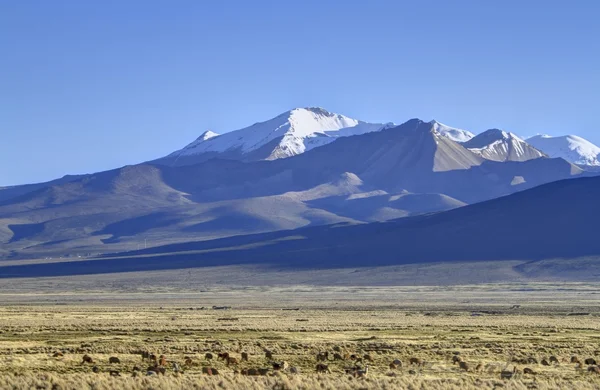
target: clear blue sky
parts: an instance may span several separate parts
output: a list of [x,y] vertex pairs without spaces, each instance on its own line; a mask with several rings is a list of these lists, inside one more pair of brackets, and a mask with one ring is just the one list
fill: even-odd
[[183,1],[134,0],[82,1],[18,1],[0,1],[0,186],[46,180],[70,173],[94,172],[156,158],[182,147],[208,128],[221,133],[270,118],[293,107],[318,106],[363,120],[402,122],[415,116],[478,132],[495,126],[524,135],[576,133],[600,144],[597,118],[600,100],[600,2],[596,1],[376,1],[287,1]]

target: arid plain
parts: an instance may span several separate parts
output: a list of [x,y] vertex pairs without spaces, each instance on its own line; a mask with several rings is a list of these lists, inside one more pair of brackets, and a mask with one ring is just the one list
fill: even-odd
[[434,287],[335,287],[298,285],[239,287],[213,284],[202,286],[176,284],[177,288],[148,284],[125,282],[114,275],[97,277],[92,281],[82,277],[58,279],[3,279],[0,283],[0,389],[177,389],[181,388],[360,389],[495,389],[600,389],[600,378],[593,360],[600,360],[600,303],[597,284],[512,283]]

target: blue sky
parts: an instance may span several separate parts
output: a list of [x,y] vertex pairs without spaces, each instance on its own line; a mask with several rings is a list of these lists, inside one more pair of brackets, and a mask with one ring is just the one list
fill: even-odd
[[597,1],[556,2],[550,1],[312,1],[116,1],[0,1],[0,186],[53,179],[68,173],[87,173],[158,158],[192,141],[207,128],[221,133],[265,120],[294,107],[317,106],[363,120],[400,123],[415,116],[478,132],[495,126],[523,135],[576,133],[600,145],[596,116],[600,99],[600,25],[597,21],[600,5]]

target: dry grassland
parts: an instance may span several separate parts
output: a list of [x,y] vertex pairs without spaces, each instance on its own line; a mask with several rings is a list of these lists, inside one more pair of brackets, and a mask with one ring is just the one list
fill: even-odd
[[[505,307],[473,312],[459,306],[433,310],[393,309],[370,306],[359,308],[237,308],[218,310],[190,305],[165,304],[162,308],[151,302],[146,305],[113,307],[84,305],[0,306],[0,389],[264,389],[600,389],[600,375],[588,371],[587,358],[600,359],[600,315],[595,312],[585,314],[553,308],[548,310],[537,309],[530,313],[518,308]],[[144,351],[167,359],[165,375],[146,376],[152,361],[141,357]],[[327,364],[332,373],[315,373],[319,352],[329,352]],[[216,355],[225,351],[240,362],[229,366]],[[267,375],[251,376],[243,375],[248,369],[268,369]],[[203,373],[203,367],[216,368],[220,374],[212,376]],[[466,371],[452,361],[458,355],[468,366]],[[287,367],[276,372],[272,364],[286,361]],[[502,371],[515,372],[511,378],[501,378]],[[570,360],[574,355],[583,363],[580,368]],[[93,358],[93,363],[81,363],[85,354]],[[249,362],[241,361],[242,352],[249,353]],[[109,357],[117,357],[121,363],[109,364]],[[365,376],[354,367],[364,368],[370,367]],[[423,364],[410,364],[411,358],[419,359]],[[214,359],[206,360],[205,353],[213,353]],[[111,377],[110,371],[118,371],[120,377]],[[395,360],[402,361],[394,368],[389,365]],[[533,374],[524,373],[525,368],[532,369]],[[265,351],[270,351],[273,356],[267,359]],[[350,359],[355,354],[362,362]],[[141,371],[134,377],[134,367]]]

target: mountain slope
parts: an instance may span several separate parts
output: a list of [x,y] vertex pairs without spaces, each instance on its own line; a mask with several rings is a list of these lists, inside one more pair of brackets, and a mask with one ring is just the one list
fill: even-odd
[[[300,241],[264,247],[259,250],[261,259],[282,264],[292,261],[295,266],[306,264],[323,267],[338,266],[359,266],[365,261],[370,265],[398,264],[416,262],[469,260],[535,260],[589,256],[600,256],[600,242],[597,238],[595,223],[589,216],[600,214],[600,177],[558,181],[500,198],[440,213],[419,216],[387,222],[345,227],[320,227],[301,229],[294,231],[219,240],[205,243],[190,243],[149,250],[145,253],[168,253],[180,251],[230,247],[240,242],[253,243],[276,240],[292,236],[305,237]],[[247,257],[253,251],[241,251]]]
[[497,161],[527,161],[533,159],[545,157],[547,156],[514,134],[497,129],[490,129],[476,136],[462,145],[473,152],[488,160]]
[[[445,212],[408,218],[387,222],[348,226],[340,225],[312,227],[294,230],[233,237],[210,241],[176,244],[132,252],[119,257],[77,262],[8,266],[0,267],[0,277],[33,277],[175,269],[247,264],[261,264],[269,269],[283,270],[357,268],[355,272],[380,266],[449,262],[463,262],[460,268],[447,268],[458,275],[447,274],[448,283],[470,271],[468,261],[492,261],[515,260],[514,271],[531,276],[540,275],[546,280],[565,280],[564,271],[569,270],[569,278],[579,278],[583,280],[597,280],[599,267],[600,247],[594,220],[588,216],[600,214],[600,177],[559,181],[501,198]],[[586,267],[575,272],[570,268],[571,264]]]
[[498,162],[486,160],[457,143],[437,133],[434,124],[413,119],[397,127],[354,137],[341,138],[333,143],[310,151],[292,159],[287,159],[280,162],[288,170],[302,172],[302,176],[322,179],[333,173],[337,175],[346,171],[355,173],[366,183],[389,192],[433,193],[444,194],[466,203],[472,203],[493,198],[553,181],[576,176],[582,173],[580,169],[561,159],[540,159],[521,162]]
[[584,139],[574,135],[570,135],[554,137],[547,135],[538,135],[527,139],[527,142],[545,153],[549,156],[555,158],[562,158],[574,164],[592,166],[600,166],[600,147],[599,147]]
[[55,185],[66,183],[80,179],[87,175],[66,175],[64,177],[47,182],[3,187],[0,187],[0,203],[7,200],[21,196],[28,193],[32,192]]
[[331,142],[340,137],[361,134],[381,129],[385,125],[368,123],[337,114],[331,113],[321,108],[298,108],[284,113],[268,121],[257,123],[249,127],[220,135],[212,132],[205,132],[195,141],[184,148],[171,154],[157,162],[168,165],[188,165],[216,157],[235,159],[247,161],[262,160],[273,160],[297,155],[314,148]]

